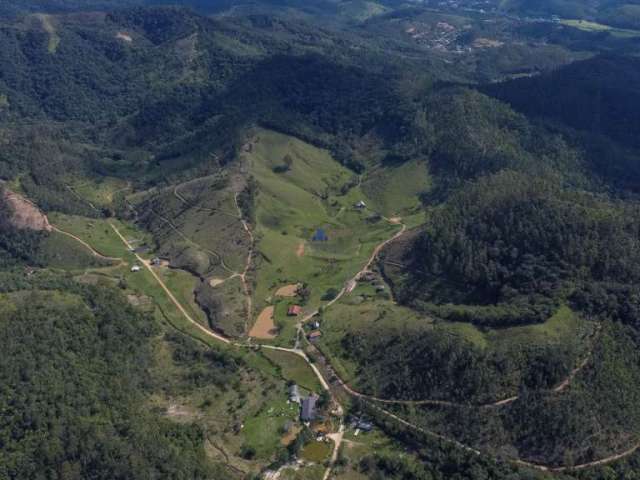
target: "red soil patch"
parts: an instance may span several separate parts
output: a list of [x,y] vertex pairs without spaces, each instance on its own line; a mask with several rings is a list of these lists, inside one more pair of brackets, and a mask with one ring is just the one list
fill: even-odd
[[273,339],[276,335],[274,334],[275,326],[273,319],[274,311],[274,306],[268,306],[261,312],[249,333],[250,337],[261,339]]

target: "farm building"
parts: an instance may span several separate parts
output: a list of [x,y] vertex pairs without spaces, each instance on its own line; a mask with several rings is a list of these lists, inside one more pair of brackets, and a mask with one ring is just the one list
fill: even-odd
[[296,305],[291,305],[293,306],[290,306],[287,312],[287,315],[290,316],[297,316],[302,312],[302,308],[300,306]]
[[363,209],[367,207],[366,203],[362,200],[360,200],[354,204],[354,207],[358,209]]
[[142,269],[141,268],[139,265],[135,265],[131,267],[131,272],[138,272]]
[[326,233],[323,229],[319,228],[318,228],[312,238],[312,241],[320,242],[324,241],[328,241],[328,237]]
[[313,342],[317,340],[322,336],[322,332],[318,330],[313,330],[308,336],[309,341],[311,341]]
[[357,423],[356,428],[364,432],[370,432],[373,428],[373,424],[370,422],[360,419]]
[[299,391],[298,385],[294,384],[289,387],[289,400],[292,402],[296,403],[300,403],[301,401],[301,397]]
[[316,403],[319,398],[316,394],[311,394],[302,401],[301,420],[305,422],[310,422],[316,419]]

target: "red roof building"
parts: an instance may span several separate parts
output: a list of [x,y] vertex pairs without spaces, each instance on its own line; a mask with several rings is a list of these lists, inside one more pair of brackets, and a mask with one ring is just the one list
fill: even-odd
[[318,330],[314,330],[316,331],[312,331],[308,336],[309,341],[313,341],[317,340],[322,336],[322,332]]
[[301,307],[297,305],[292,305],[294,306],[290,306],[288,310],[288,316],[295,316],[299,315],[302,311],[302,309]]

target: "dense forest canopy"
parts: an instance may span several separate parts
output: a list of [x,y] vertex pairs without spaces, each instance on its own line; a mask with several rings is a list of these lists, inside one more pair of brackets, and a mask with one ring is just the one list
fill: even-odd
[[0,425],[0,473],[5,478],[142,478],[150,475],[168,478],[210,478],[214,473],[205,463],[201,444],[202,434],[197,427],[182,427],[153,415],[144,405],[144,392],[148,385],[151,357],[148,340],[156,328],[149,317],[134,311],[120,295],[107,289],[73,287],[77,292],[29,290],[2,294],[2,364],[1,368],[3,415]]

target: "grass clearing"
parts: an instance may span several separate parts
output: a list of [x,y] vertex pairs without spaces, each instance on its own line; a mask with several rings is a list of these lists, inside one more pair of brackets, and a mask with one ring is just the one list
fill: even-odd
[[[299,413],[299,405],[287,403],[286,400],[274,400],[264,406],[256,415],[246,419],[242,431],[242,435],[246,446],[254,449],[256,458],[266,460],[271,459],[281,445],[280,439],[284,431],[284,427],[287,422],[297,420]],[[283,391],[282,398],[284,399],[285,395]]]
[[363,181],[362,188],[371,202],[371,205],[387,216],[406,215],[411,213],[421,206],[419,195],[431,188],[432,184],[425,161],[412,160],[396,166],[374,168]]
[[564,343],[586,335],[594,328],[594,324],[583,319],[567,306],[561,306],[556,313],[543,323],[499,329],[481,329],[469,323],[438,321],[436,327],[460,336],[476,346],[484,348],[499,344],[526,345],[552,343]]
[[53,231],[43,240],[39,246],[39,253],[45,258],[48,265],[55,268],[59,268],[69,270],[80,270],[89,268],[106,267],[114,264],[111,261],[94,256],[90,250],[69,236]]
[[314,441],[304,446],[301,452],[301,457],[305,460],[311,462],[317,463],[321,463],[326,460],[327,460],[332,451],[332,447],[330,443],[318,441]]
[[562,24],[570,27],[589,32],[607,32],[614,36],[624,38],[629,38],[640,37],[640,31],[636,30],[626,29],[614,27],[596,22],[578,19],[566,19],[561,21]]
[[54,54],[57,50],[60,43],[60,38],[52,21],[52,16],[45,14],[41,14],[35,14],[35,16],[41,23],[42,27],[48,35],[48,39],[47,50],[50,54]]
[[280,478],[284,480],[322,480],[324,475],[325,467],[321,465],[310,465],[299,468],[286,468],[281,471]]
[[[122,258],[126,256],[128,252],[121,240],[112,229],[107,220],[90,218],[72,215],[67,215],[56,212],[52,212],[48,217],[50,222],[55,226],[64,231],[72,234],[80,238],[90,245],[99,253],[105,256],[117,258]],[[142,232],[134,227],[117,220],[111,219],[118,229],[129,239],[142,239],[144,244],[148,237]]]
[[275,364],[280,371],[283,377],[294,382],[309,391],[318,393],[322,392],[322,388],[316,375],[306,362],[299,356],[295,354],[287,352],[263,348],[261,352],[265,357]]
[[85,177],[79,179],[73,179],[68,183],[76,194],[88,202],[98,207],[106,207],[112,205],[117,193],[121,192],[125,195],[131,188],[129,182],[122,179],[111,177],[102,177],[98,179],[89,179]]

